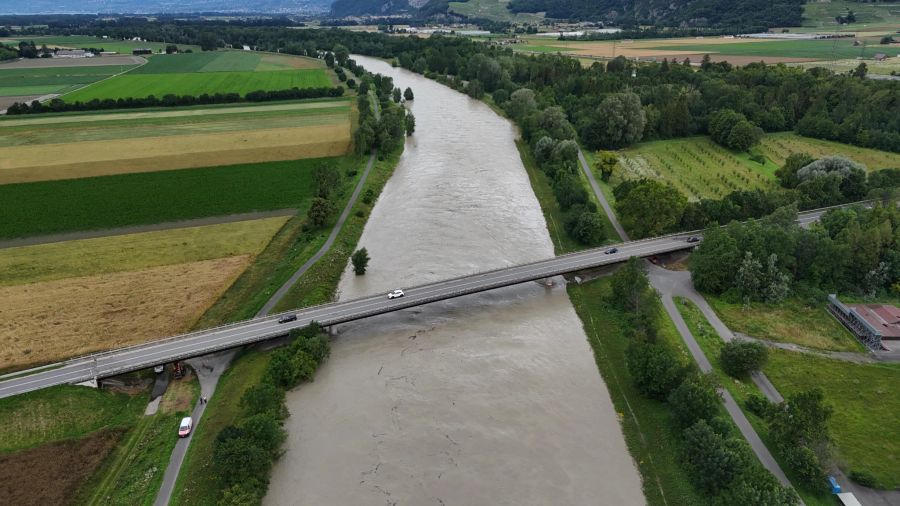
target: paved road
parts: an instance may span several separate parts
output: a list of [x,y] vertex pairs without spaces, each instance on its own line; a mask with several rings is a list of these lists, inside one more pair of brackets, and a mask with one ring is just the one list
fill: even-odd
[[373,151],[367,163],[366,167],[347,204],[323,246],[306,262],[280,287],[256,314],[257,317],[268,315],[288,292],[297,282],[301,276],[307,272],[318,260],[328,252],[336,239],[351,211],[361,191],[374,164],[376,157],[376,152]]
[[620,238],[624,241],[630,241],[629,237],[627,233],[621,225],[601,189],[583,154],[582,150],[579,147],[578,156],[580,164],[594,192],[606,214]]
[[121,349],[72,360],[59,367],[0,381],[0,398],[60,384],[80,382],[144,368],[260,341],[283,334],[291,329],[305,326],[314,320],[327,326],[447,299],[623,261],[632,256],[647,256],[687,249],[695,245],[684,242],[683,235],[621,244],[617,253],[606,255],[602,249],[595,249],[528,264],[500,269],[406,289],[406,297],[390,300],[384,295],[376,295],[354,300],[317,306],[292,312],[298,316],[296,321],[284,324],[278,324],[279,315],[263,317],[141,345]]

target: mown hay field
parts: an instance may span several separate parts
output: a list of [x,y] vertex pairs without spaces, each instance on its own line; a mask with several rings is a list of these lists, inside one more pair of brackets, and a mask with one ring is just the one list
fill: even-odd
[[314,193],[313,172],[316,167],[323,165],[342,172],[358,168],[359,158],[354,155],[334,158],[321,158],[118,175],[31,183],[0,185],[0,240],[86,230],[97,230],[251,212],[308,208]]
[[324,62],[313,58],[278,54],[240,51],[217,51],[211,52],[155,55],[149,58],[148,63],[135,70],[135,74],[150,74],[212,72],[276,71],[281,70],[325,68]]
[[878,170],[888,168],[900,168],[900,153],[894,153],[861,147],[830,141],[804,137],[788,132],[765,135],[757,149],[776,164],[780,166],[790,154],[800,152],[809,154],[816,159],[826,156],[840,155],[863,164],[870,170]]
[[250,255],[148,268],[147,269],[26,284],[0,288],[0,362],[7,367],[24,368],[31,365],[53,362],[98,351],[136,344],[180,333],[188,329],[250,263]]
[[775,172],[791,153],[807,153],[816,158],[827,156],[840,155],[864,164],[871,170],[900,167],[900,154],[858,147],[840,143],[803,137],[789,132],[765,135],[759,145],[752,149],[764,155],[766,159],[764,165],[749,159],[748,153],[737,153],[720,146],[707,137],[696,137],[640,143],[619,153],[621,171],[612,181],[645,177],[668,181],[692,200],[704,198],[720,199],[732,191],[773,187],[776,183]]
[[0,249],[0,286],[10,286],[68,278],[137,270],[152,267],[185,263],[247,254],[256,255],[264,249],[272,237],[290,217],[279,217],[219,224],[69,241],[29,246]]
[[241,95],[258,90],[271,91],[295,88],[315,88],[332,86],[332,82],[324,69],[298,69],[275,71],[207,72],[153,74],[124,74],[64,95],[63,99],[68,102],[85,102],[95,99],[144,98],[150,96],[163,97],[170,94],[177,95],[194,95],[225,93],[236,93]]
[[0,121],[0,185],[6,184],[185,168],[345,155],[350,146],[351,106],[348,101],[335,101],[252,107],[196,109],[134,113],[63,116]]

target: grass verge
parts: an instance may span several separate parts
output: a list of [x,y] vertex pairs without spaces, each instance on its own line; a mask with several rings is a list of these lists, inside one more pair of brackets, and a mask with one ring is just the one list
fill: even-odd
[[678,309],[701,348],[713,367],[713,373],[720,384],[730,392],[761,439],[773,456],[807,506],[834,506],[834,501],[831,495],[827,493],[815,492],[799,485],[799,480],[778,451],[769,434],[767,422],[743,408],[748,396],[752,394],[763,395],[750,379],[742,380],[732,378],[723,372],[719,359],[720,351],[724,343],[694,303],[682,297],[676,297],[675,302]]
[[865,352],[865,347],[825,310],[825,302],[812,308],[797,299],[788,299],[776,305],[761,303],[752,303],[746,307],[742,304],[728,302],[719,297],[708,296],[707,300],[722,320],[733,331],[743,333],[752,337],[774,341],[791,343],[813,348],[837,351]]
[[[709,501],[695,492],[678,457],[680,435],[675,431],[669,407],[664,403],[642,397],[633,385],[625,363],[625,351],[630,343],[624,316],[606,303],[611,291],[609,278],[603,278],[581,285],[569,284],[568,292],[577,313],[582,321],[597,364],[620,418],[626,442],[643,478],[644,494],[649,505],[704,504]],[[670,319],[666,318],[661,333],[661,338],[674,349],[686,364],[690,358]]]
[[[296,308],[300,308],[332,301],[336,287],[351,255],[355,249],[376,200],[367,205],[360,197],[354,205],[344,225],[328,253],[318,260],[288,292],[275,308],[275,312]],[[375,195],[379,195],[382,189],[390,177],[402,152],[402,150],[386,156],[384,160],[376,160],[362,191],[361,195],[371,189]]]

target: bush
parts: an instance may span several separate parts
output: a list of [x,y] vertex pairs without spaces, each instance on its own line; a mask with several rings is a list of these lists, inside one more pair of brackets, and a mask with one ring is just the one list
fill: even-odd
[[879,488],[879,484],[876,478],[869,471],[863,470],[852,470],[849,474],[849,478],[853,481],[860,485],[871,488]]
[[748,464],[747,450],[744,441],[735,438],[727,439],[716,433],[704,420],[699,420],[684,432],[684,463],[692,482],[700,489],[708,493],[715,493],[729,486],[736,477]]
[[772,410],[773,405],[764,395],[753,393],[746,398],[745,405],[750,412],[761,418],[766,419],[768,418]]
[[662,344],[646,343],[632,343],[628,348],[626,354],[626,364],[633,382],[640,393],[647,397],[660,400],[666,399],[669,395],[679,384],[684,375],[684,369],[669,348]]
[[669,396],[668,401],[671,407],[677,424],[683,428],[690,427],[700,420],[708,421],[712,419],[718,414],[721,401],[710,376],[704,375],[697,375],[686,378]]
[[247,416],[251,416],[259,414],[269,414],[274,416],[279,419],[283,419],[287,417],[288,413],[284,404],[285,396],[284,390],[271,383],[260,383],[260,384],[249,387],[240,400],[240,404]]
[[750,154],[749,159],[761,165],[763,165],[767,162],[765,156],[759,153],[754,152]]
[[742,377],[753,371],[759,370],[765,363],[768,357],[768,351],[764,345],[760,343],[740,340],[734,340],[725,344],[721,350],[720,355],[720,360],[724,371],[732,377]]
[[826,477],[818,458],[812,450],[806,446],[795,446],[785,451],[785,458],[788,464],[804,485],[812,490],[822,492],[826,491]]

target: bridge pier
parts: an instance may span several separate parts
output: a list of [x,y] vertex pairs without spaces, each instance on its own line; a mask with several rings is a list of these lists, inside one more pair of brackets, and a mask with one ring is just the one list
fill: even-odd
[[544,279],[535,280],[535,282],[547,288],[551,288],[555,286],[555,282],[554,282],[553,278],[542,278]]

